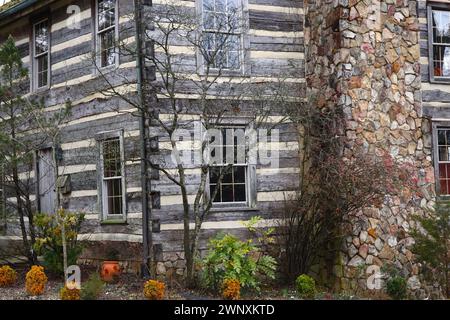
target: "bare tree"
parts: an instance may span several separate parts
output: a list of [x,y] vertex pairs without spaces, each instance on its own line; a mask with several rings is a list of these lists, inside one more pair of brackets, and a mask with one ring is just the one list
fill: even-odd
[[[33,196],[38,197],[36,193],[38,183],[40,178],[35,171],[36,159],[37,155],[36,151],[51,145],[54,151],[57,144],[61,125],[67,118],[70,113],[70,102],[55,112],[46,112],[44,103],[35,96],[29,95],[27,91],[29,86],[28,70],[23,67],[19,52],[12,37],[7,40],[0,48],[0,67],[1,71],[0,82],[0,162],[3,171],[2,188],[5,192],[6,210],[18,214],[22,238],[24,255],[28,258],[30,264],[36,264],[36,254],[33,249],[36,238],[34,224],[34,215],[37,209]],[[58,168],[54,161],[48,165],[52,168]],[[53,185],[49,184],[48,189],[56,186],[56,180]]]
[[341,249],[343,237],[348,234],[349,222],[354,214],[367,207],[380,207],[389,200],[389,196],[401,195],[407,190],[411,190],[411,195],[417,191],[417,180],[412,165],[396,161],[386,152],[373,153],[362,148],[352,148],[352,157],[347,157],[344,151],[348,146],[345,133],[346,125],[343,111],[338,107],[332,110],[318,107],[315,101],[309,101],[290,113],[299,130],[300,150],[300,185],[296,194],[287,205],[279,225],[280,243],[283,254],[282,265],[286,280],[291,281],[301,274],[307,274],[315,264],[324,263],[329,277],[335,263],[337,252]]

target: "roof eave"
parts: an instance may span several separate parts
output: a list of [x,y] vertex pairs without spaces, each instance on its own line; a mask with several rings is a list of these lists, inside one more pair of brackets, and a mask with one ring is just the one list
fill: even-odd
[[25,0],[1,12],[0,13],[0,21],[3,19],[7,18],[21,11],[22,10],[26,9],[36,3],[37,3],[38,0]]

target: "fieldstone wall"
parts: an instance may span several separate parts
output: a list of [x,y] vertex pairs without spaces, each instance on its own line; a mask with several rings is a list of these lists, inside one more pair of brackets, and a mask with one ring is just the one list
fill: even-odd
[[431,125],[422,115],[418,32],[417,1],[401,0],[331,0],[314,1],[305,1],[306,24],[305,29],[307,94],[320,107],[343,107],[346,119],[346,134],[348,143],[344,152],[344,157],[351,158],[355,149],[362,147],[365,151],[380,155],[386,152],[396,159],[413,166],[417,172],[422,195],[419,199],[415,198],[406,189],[403,197],[386,197],[382,209],[366,208],[351,219],[351,227],[343,247],[343,253],[335,270],[339,280],[335,285],[344,291],[358,289],[379,289],[372,274],[388,263],[393,263],[408,280],[408,287],[413,297],[423,298],[436,291],[434,287],[425,285],[420,275],[420,265],[415,262],[411,250],[414,240],[409,234],[414,223],[411,219],[412,214],[423,212],[434,206],[434,175],[431,156]]

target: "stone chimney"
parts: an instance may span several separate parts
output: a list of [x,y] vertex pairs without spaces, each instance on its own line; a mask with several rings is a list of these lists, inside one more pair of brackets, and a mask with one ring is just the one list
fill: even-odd
[[423,195],[422,199],[401,199],[397,197],[387,197],[382,209],[366,208],[352,219],[352,228],[343,245],[343,253],[335,268],[336,274],[339,278],[337,285],[346,290],[357,287],[366,290],[376,290],[380,288],[374,281],[373,274],[388,262],[393,263],[408,280],[408,289],[417,297],[425,297],[427,291],[421,280],[419,266],[415,261],[410,248],[414,241],[410,234],[414,224],[410,215],[430,209],[434,203],[434,177],[430,147],[425,147],[424,140],[431,139],[430,122],[422,117],[419,33],[416,1],[400,0],[305,0],[305,30],[307,95],[320,108],[343,108],[346,120],[346,145],[343,156],[350,158],[357,147],[374,154],[388,153],[395,159],[413,166],[417,172]]

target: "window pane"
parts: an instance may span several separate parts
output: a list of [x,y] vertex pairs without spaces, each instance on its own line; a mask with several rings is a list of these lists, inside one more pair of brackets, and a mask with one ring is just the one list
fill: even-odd
[[233,182],[232,175],[232,170],[229,170],[231,169],[227,167],[223,167],[222,170],[223,174],[222,183],[231,183]]
[[[205,50],[204,63],[214,68],[229,69],[240,69],[239,53],[241,45],[240,42],[240,35],[234,34],[238,30],[240,18],[239,11],[239,0],[234,0],[203,0],[203,26],[205,30],[208,30],[211,35],[207,35],[204,42]],[[214,33],[210,31],[215,31]]]
[[215,11],[218,12],[225,13],[226,11],[226,0],[215,0]]
[[222,202],[233,202],[233,186],[231,185],[222,185]]
[[108,207],[106,211],[108,215],[120,215],[123,213],[122,206],[123,208],[122,187],[122,183],[121,179],[115,179],[106,181],[107,203]]
[[48,21],[44,21],[34,26],[36,27],[35,28],[35,55],[38,55],[44,53],[48,51],[49,42],[49,38]]
[[246,201],[246,195],[245,184],[241,185],[235,185],[234,188],[234,197],[236,202],[242,202]]
[[[221,194],[219,190],[216,195],[214,199],[211,200],[214,202],[221,202]],[[210,193],[211,197],[214,196],[215,188],[216,190],[217,185],[211,184],[210,187]]]
[[440,194],[448,194],[447,184],[447,180],[440,180]]
[[246,171],[244,166],[233,167],[234,175],[234,182],[237,183],[244,183],[246,182],[245,171]]
[[121,161],[120,146],[120,142],[118,138],[116,139],[107,140],[103,142],[103,155],[104,177],[114,177],[122,175],[121,170]]
[[215,17],[214,12],[205,11],[203,15],[203,21],[205,30],[206,29],[215,29]]
[[239,0],[227,0],[227,6],[228,12],[235,13],[236,13],[239,8]]
[[38,88],[46,86],[48,82],[48,55],[46,54],[41,56],[36,59],[37,64],[36,69],[37,67],[37,78],[38,80],[37,84]]
[[439,147],[439,161],[448,161],[448,156],[447,147]]
[[450,12],[448,11],[433,10],[433,42],[438,43],[450,43]]
[[204,46],[205,50],[211,51],[215,50],[215,40],[214,33],[205,33],[204,36]]
[[98,5],[98,30],[100,31],[106,29],[115,25],[115,0],[99,0]]
[[102,67],[112,65],[115,63],[115,32],[114,30],[110,30],[105,32],[103,32],[100,36],[101,40],[101,48],[100,46],[101,54],[101,65]]
[[437,76],[449,77],[450,75],[450,47],[448,46],[438,45],[434,45],[433,48],[433,57],[434,71],[434,75]]
[[445,145],[446,143],[446,131],[444,130],[438,130],[438,144],[441,145]]
[[239,53],[235,51],[230,51],[228,54],[228,67],[231,69],[238,69],[240,64],[239,55]]
[[210,170],[210,183],[215,184],[219,181],[218,180],[220,173],[220,167],[212,167]]
[[214,2],[216,1],[212,0],[203,0],[203,10],[208,11],[214,11]]

